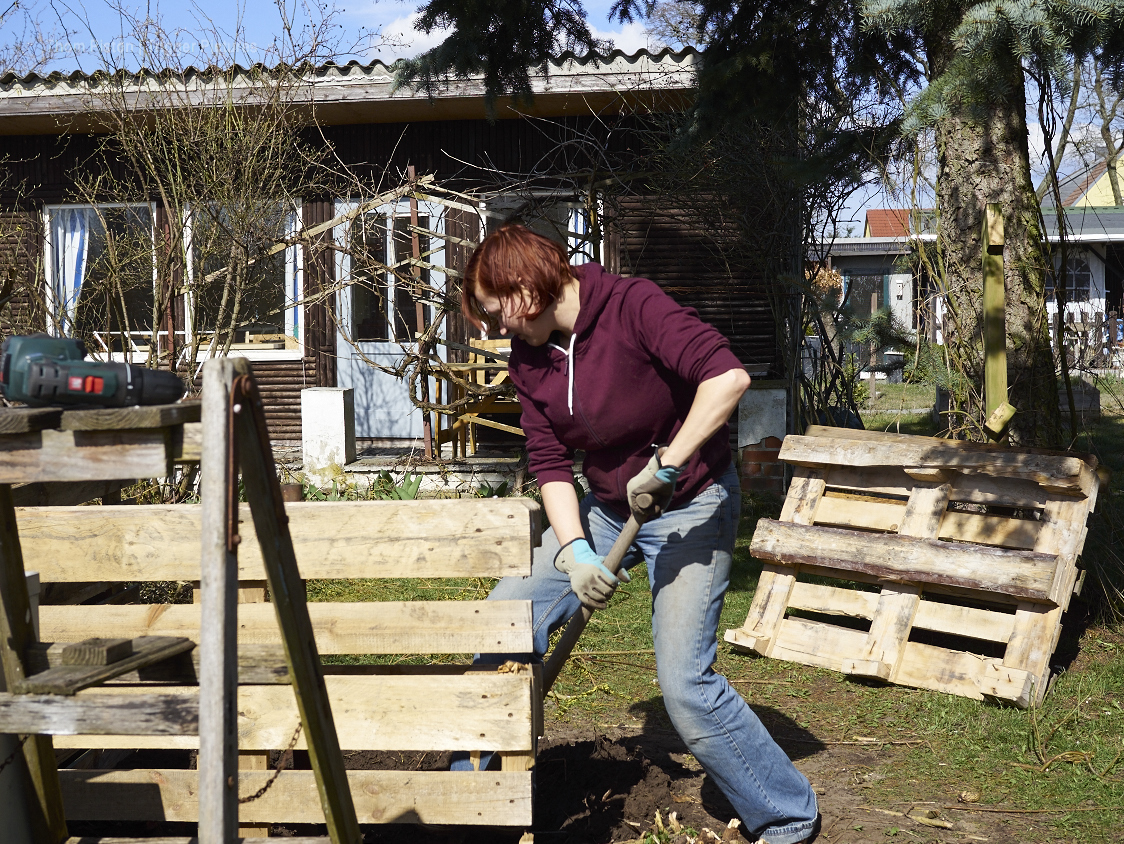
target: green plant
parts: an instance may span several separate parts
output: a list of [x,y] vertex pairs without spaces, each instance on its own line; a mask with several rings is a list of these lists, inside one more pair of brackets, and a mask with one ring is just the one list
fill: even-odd
[[494,487],[489,482],[485,481],[476,489],[476,496],[483,498],[500,498],[507,497],[511,491],[509,482],[505,481],[501,482],[498,486]]
[[383,470],[378,475],[376,484],[371,487],[372,497],[378,500],[415,500],[423,478],[421,474],[413,475],[409,472],[405,473],[401,482],[397,484],[388,471]]

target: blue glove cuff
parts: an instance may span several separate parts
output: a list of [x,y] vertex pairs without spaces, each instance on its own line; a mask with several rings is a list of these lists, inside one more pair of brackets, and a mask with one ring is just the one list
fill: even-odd
[[603,563],[604,558],[596,554],[589,545],[587,539],[582,538],[571,541],[570,545],[572,549],[574,559],[577,564],[593,565],[609,577],[614,578],[624,583],[630,582],[631,578],[627,571],[622,568],[617,574],[611,573]]
[[682,468],[675,466],[663,466],[655,472],[655,477],[663,483],[671,484],[675,484],[682,472]]

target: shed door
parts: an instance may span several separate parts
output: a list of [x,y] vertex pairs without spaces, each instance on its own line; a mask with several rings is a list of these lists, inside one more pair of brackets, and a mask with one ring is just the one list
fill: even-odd
[[[407,381],[388,372],[402,362],[404,352],[415,350],[415,335],[420,329],[408,261],[412,254],[409,201],[400,201],[364,213],[337,227],[335,235],[338,247],[337,276],[344,285],[337,294],[337,384],[354,390],[356,436],[371,438],[417,438],[422,436],[422,415],[410,400]],[[421,233],[420,248],[423,262],[444,267],[444,247],[442,239]],[[418,228],[443,233],[440,206],[423,202],[419,204]],[[445,274],[426,268],[421,270],[421,283],[443,292]],[[353,212],[358,203],[337,202],[336,215]],[[432,307],[426,306],[423,318],[425,325],[433,319]]]

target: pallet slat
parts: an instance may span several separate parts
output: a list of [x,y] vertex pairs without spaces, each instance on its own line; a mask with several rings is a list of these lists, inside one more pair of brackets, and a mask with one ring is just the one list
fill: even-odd
[[763,519],[758,524],[751,546],[753,557],[787,566],[813,565],[848,571],[857,571],[894,580],[946,584],[999,592],[1043,603],[1049,602],[1057,561],[1054,555],[987,547],[886,534],[862,533],[835,528],[799,525]]
[[[530,575],[531,549],[539,543],[539,506],[522,499],[388,501],[387,502],[292,503],[285,505],[302,575],[306,578],[494,577]],[[127,506],[22,508],[17,512],[27,568],[40,571],[42,582],[199,580],[200,507],[192,505],[131,505]],[[263,580],[264,570],[248,506],[240,508],[239,580]]]
[[[428,751],[463,750],[531,751],[534,746],[532,723],[532,681],[530,673],[512,674],[470,672],[457,676],[434,674],[363,676],[326,675],[325,681],[342,748],[346,750],[405,750]],[[269,750],[287,747],[299,720],[292,689],[284,686],[239,687],[237,706],[240,750]],[[68,735],[55,738],[55,748],[134,748],[197,749],[199,737],[192,735],[154,737],[133,735],[100,735],[96,738]],[[98,695],[129,700],[136,692],[124,686],[107,686],[98,690]],[[175,698],[193,693],[191,689],[170,686],[165,692]],[[90,692],[83,692],[68,700],[81,701]],[[295,746],[304,748],[303,734]]]
[[[470,776],[456,772],[384,771],[347,771],[347,776],[360,823],[407,823],[514,826],[529,826],[532,821],[532,773],[502,771]],[[76,820],[181,821],[192,822],[198,818],[197,771],[139,769],[126,771],[62,770],[60,776],[67,817]],[[311,771],[284,770],[263,797],[239,806],[239,820],[243,823],[324,823]],[[243,771],[239,773],[239,792],[245,796],[256,792],[271,775],[270,771]]]
[[[530,601],[417,601],[413,602],[309,603],[309,611],[318,648],[321,654],[529,653],[533,650]],[[180,636],[199,640],[200,604],[180,605],[117,605],[97,607],[97,630],[103,635],[130,638],[145,636]],[[91,608],[86,606],[47,606],[39,608],[41,637],[44,641],[75,641],[90,630]],[[238,605],[238,644],[280,644],[280,635],[272,603]]]

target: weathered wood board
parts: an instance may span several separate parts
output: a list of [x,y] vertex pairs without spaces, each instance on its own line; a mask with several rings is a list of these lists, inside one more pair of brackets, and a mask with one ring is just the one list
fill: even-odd
[[[526,751],[533,749],[532,725],[531,672],[516,674],[472,671],[457,675],[409,674],[385,676],[352,676],[326,675],[325,680],[341,746],[344,750],[406,750],[415,751],[470,750]],[[275,685],[239,687],[237,708],[239,749],[266,750],[287,747],[299,720],[291,688]],[[198,748],[198,737],[185,734],[157,736],[97,734],[96,739],[75,734],[66,721],[55,739],[56,748]],[[122,686],[108,686],[54,701],[115,698],[127,701],[136,696],[136,690]],[[161,691],[176,701],[192,694],[194,689],[169,686]],[[156,694],[150,689],[144,690],[145,699]],[[295,747],[305,747],[303,735]]]
[[[417,654],[530,653],[533,649],[530,603],[525,601],[418,601],[414,602],[314,603],[308,604],[318,650],[323,654]],[[144,636],[184,636],[198,641],[200,622],[200,605],[109,605],[96,608],[98,631],[104,635],[132,638]],[[90,629],[91,609],[87,606],[48,606],[40,608],[40,628],[43,641],[73,642]],[[281,644],[272,603],[239,604],[238,644]]]
[[[381,502],[287,503],[285,510],[303,578],[408,578],[529,576],[532,548],[538,544],[541,530],[540,508],[523,498]],[[20,508],[17,513],[27,568],[39,571],[43,582],[199,580],[201,508],[193,505],[128,505],[124,506]],[[262,580],[265,574],[248,505],[240,508],[239,580]]]
[[[348,777],[360,824],[405,823],[513,826],[529,826],[532,821],[532,773],[504,771],[471,776],[455,772],[348,771]],[[188,770],[66,770],[59,772],[67,818],[85,820],[142,820],[193,821],[198,817],[197,772]],[[240,805],[239,820],[244,823],[323,823],[323,818],[311,771],[285,771],[260,799]],[[239,775],[239,794],[254,794],[272,773],[241,771]]]
[[[725,639],[738,649],[873,679],[1027,707],[1042,698],[1049,683],[1049,661],[1060,632],[1060,618],[1078,581],[1077,563],[1099,487],[1096,459],[1082,454],[1016,449],[875,432],[812,427],[807,436],[786,438],[779,456],[797,468],[779,520],[760,520],[750,549],[766,565],[744,626],[726,631]],[[912,640],[913,630],[952,636],[946,647]],[[989,655],[998,644],[1004,656]]]

